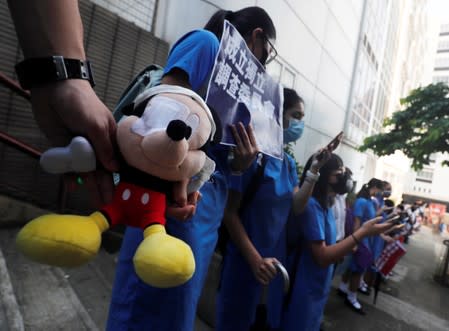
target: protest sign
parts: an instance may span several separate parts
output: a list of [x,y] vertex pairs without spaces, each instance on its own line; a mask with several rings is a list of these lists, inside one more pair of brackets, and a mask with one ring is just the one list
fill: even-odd
[[219,50],[209,84],[206,99],[206,103],[214,109],[220,118],[222,126],[222,145],[236,145],[228,125],[242,122],[246,127],[250,122],[254,129],[257,143],[261,152],[274,157],[282,158],[283,152],[282,114],[283,92],[281,85],[275,82],[266,72],[264,68],[248,48],[245,41],[233,25],[225,21],[224,28]]

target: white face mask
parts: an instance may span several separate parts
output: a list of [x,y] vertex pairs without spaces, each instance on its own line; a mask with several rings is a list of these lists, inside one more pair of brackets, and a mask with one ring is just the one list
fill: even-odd
[[[131,131],[141,136],[146,136],[159,131],[165,131],[169,123],[173,120],[181,120],[191,127],[193,133],[196,130],[199,124],[199,118],[197,114],[191,114],[189,108],[184,104],[170,98],[163,96],[159,96],[157,95],[151,99],[141,117],[132,124]],[[155,111],[158,112],[156,117],[151,113]]]

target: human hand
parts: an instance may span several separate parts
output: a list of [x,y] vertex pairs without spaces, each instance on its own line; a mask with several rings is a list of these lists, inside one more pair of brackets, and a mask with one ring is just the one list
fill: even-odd
[[382,239],[388,244],[394,243],[396,240],[396,239],[388,235],[385,235],[381,234]]
[[311,171],[317,173],[322,166],[329,160],[331,156],[331,152],[325,147],[326,148],[322,148],[319,150],[313,155],[311,167],[310,166]]
[[83,177],[95,205],[99,205],[110,202],[112,198],[113,188],[112,175],[107,171],[118,171],[118,164],[115,154],[115,136],[116,124],[110,111],[99,99],[87,81],[74,79],[62,81],[31,89],[31,99],[34,116],[39,126],[51,143],[60,146],[67,145],[73,136],[79,135],[87,138],[91,143],[95,151],[95,154],[101,165],[96,171],[87,174]]
[[275,258],[264,258],[260,257],[260,258],[251,263],[251,268],[256,279],[259,282],[263,285],[268,285],[276,276],[277,270],[274,264],[280,262]]
[[394,224],[390,222],[385,222],[381,224],[378,223],[384,218],[380,216],[374,218],[363,223],[363,224],[358,231],[360,231],[360,232],[363,237],[368,236],[378,235],[387,231],[394,227]]
[[195,214],[197,202],[202,198],[200,192],[191,192],[187,197],[187,203],[183,206],[181,206],[176,203],[171,203],[167,205],[166,211],[166,215],[173,218],[178,220],[183,221],[190,219]]
[[237,171],[243,171],[249,168],[256,158],[259,151],[252,126],[250,123],[246,129],[243,124],[244,123],[239,122],[237,126],[235,125],[231,125],[231,130],[237,146],[233,148],[234,157],[231,163],[232,170]]
[[33,112],[38,125],[52,143],[59,146],[63,146],[68,144],[73,136],[78,135],[82,136],[88,139],[93,147],[97,158],[106,170],[113,171],[118,171],[118,164],[115,153],[115,138],[116,124],[110,111],[99,99],[88,82],[84,80],[74,79],[52,83],[41,87],[32,88],[31,93],[31,100]]

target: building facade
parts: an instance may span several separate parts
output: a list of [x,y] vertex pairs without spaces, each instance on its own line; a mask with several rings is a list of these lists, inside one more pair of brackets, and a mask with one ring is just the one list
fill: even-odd
[[[256,5],[265,9],[271,16],[277,29],[276,47],[280,56],[268,66],[267,71],[283,85],[297,90],[306,102],[305,116],[306,128],[303,136],[293,148],[299,163],[303,165],[314,151],[325,145],[341,130],[345,133],[344,142],[337,152],[351,169],[360,185],[375,176],[389,180],[394,186],[396,195],[400,196],[409,167],[407,160],[400,156],[379,159],[370,152],[361,153],[356,150],[365,137],[381,132],[384,117],[399,109],[399,99],[421,84],[426,71],[425,56],[430,47],[427,36],[427,0],[354,0],[348,1],[326,0],[244,0],[193,0],[137,1],[93,0],[97,3],[135,21],[137,25],[152,32],[159,38],[166,41],[171,45],[187,31],[203,27],[211,15],[218,9],[236,10],[248,6]],[[139,7],[133,12],[130,7]],[[449,33],[446,41],[449,45]]]
[[[379,174],[377,157],[370,153],[361,153],[356,150],[365,137],[380,132],[384,118],[397,104],[403,92],[397,92],[402,86],[396,69],[400,60],[399,56],[401,47],[425,49],[422,43],[413,41],[420,36],[425,39],[425,34],[414,33],[425,31],[425,7],[428,0],[355,0],[351,1],[319,0],[242,1],[230,0],[194,0],[187,2],[168,0],[159,3],[154,26],[154,34],[172,44],[188,30],[202,27],[213,13],[220,8],[234,10],[253,5],[261,6],[270,14],[277,29],[276,47],[279,54],[277,61],[270,63],[267,70],[273,77],[286,86],[295,88],[303,97],[306,105],[305,116],[306,128],[303,136],[293,149],[300,164],[304,164],[312,153],[326,144],[340,131],[345,131],[345,141],[338,151],[352,171],[360,185],[376,175],[381,176],[385,171],[381,169]],[[403,179],[390,169],[386,172],[391,181]],[[410,60],[404,69],[421,67]],[[183,15],[191,8],[197,8],[190,16]],[[421,70],[415,70],[415,76],[420,76]],[[400,172],[408,171],[407,165]],[[416,79],[410,78],[411,86]],[[416,59],[422,55],[417,51]]]
[[[375,176],[399,183],[408,168],[407,163],[398,167],[399,162],[380,161],[371,153],[360,153],[357,149],[365,137],[380,132],[384,117],[397,107],[399,98],[416,85],[417,78],[422,72],[419,60],[428,48],[423,42],[426,38],[425,6],[428,0],[263,0],[144,0],[90,0],[102,10],[94,8],[92,13],[82,9],[85,26],[91,26],[100,11],[113,25],[98,24],[99,32],[90,33],[90,28],[85,29],[87,51],[95,55],[93,59],[97,75],[104,83],[97,88],[99,95],[106,100],[108,105],[113,105],[122,89],[136,71],[164,55],[167,49],[186,32],[202,27],[217,9],[237,10],[244,7],[256,5],[265,9],[271,15],[277,30],[276,46],[279,57],[267,67],[268,72],[283,85],[296,89],[305,101],[305,118],[306,128],[303,136],[293,149],[299,164],[304,165],[311,154],[324,146],[342,130],[345,134],[345,139],[337,151],[354,174],[359,186]],[[118,61],[105,63],[104,59],[120,53],[137,55],[137,61],[132,60],[128,69],[124,70]],[[147,60],[141,50],[143,45],[141,35],[156,36]],[[110,79],[109,68],[124,72],[120,79]],[[131,21],[136,27],[127,26]]]
[[[449,167],[441,165],[442,161],[448,159],[448,156],[439,153],[431,155],[431,162],[423,167],[423,169],[417,172],[409,172],[408,177],[407,184],[404,190],[407,195],[426,198],[427,199],[437,199],[441,201],[445,201],[449,203],[449,191],[446,189],[449,182]],[[432,74],[432,83],[444,82],[449,85],[449,22],[441,25],[438,35],[436,51],[434,55],[434,64]]]
[[[395,48],[396,55],[396,59],[395,63],[392,67],[392,74],[391,87],[389,97],[390,101],[385,115],[390,116],[393,112],[401,110],[400,99],[408,95],[410,91],[420,86],[426,85],[430,83],[433,64],[433,50],[436,46],[436,39],[432,37],[436,26],[429,21],[428,0],[417,0],[413,1],[397,1],[402,13],[398,21],[399,27],[399,34]],[[392,198],[398,203],[402,198],[402,194],[408,190],[408,184],[410,181],[410,161],[398,150],[395,154],[379,158],[376,164],[376,177],[389,181],[393,186]]]

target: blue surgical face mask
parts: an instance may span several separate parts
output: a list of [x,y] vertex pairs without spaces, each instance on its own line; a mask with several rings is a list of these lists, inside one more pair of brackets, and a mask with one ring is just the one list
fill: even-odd
[[297,140],[302,136],[304,129],[304,121],[302,120],[292,118],[290,119],[289,120],[289,124],[288,128],[283,130],[283,134],[284,144],[289,144],[287,143],[293,142]]

